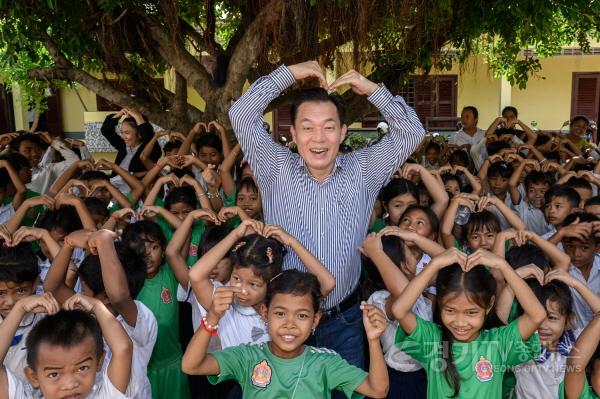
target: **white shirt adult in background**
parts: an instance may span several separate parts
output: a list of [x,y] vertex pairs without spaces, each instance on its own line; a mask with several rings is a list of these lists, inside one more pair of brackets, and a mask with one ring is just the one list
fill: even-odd
[[467,151],[469,150],[476,144],[480,142],[485,135],[485,130],[478,128],[478,110],[473,106],[465,106],[461,113],[461,122],[462,126],[460,130],[449,136],[448,140],[448,144],[460,146],[468,145]]

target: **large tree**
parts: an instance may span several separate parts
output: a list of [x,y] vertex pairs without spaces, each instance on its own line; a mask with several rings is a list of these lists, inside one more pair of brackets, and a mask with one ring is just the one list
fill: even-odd
[[[600,30],[600,1],[596,0],[296,0],[124,0],[45,0],[5,0],[0,2],[0,42],[4,79],[23,84],[29,79],[51,84],[56,81],[78,83],[116,104],[140,109],[159,125],[185,130],[198,120],[219,119],[228,125],[227,112],[231,102],[241,95],[245,84],[272,70],[281,63],[289,64],[316,58],[325,66],[331,67],[340,62],[369,73],[374,79],[395,87],[402,83],[402,77],[417,70],[429,71],[433,67],[446,68],[454,61],[463,62],[473,54],[485,54],[494,72],[521,86],[541,68],[538,59],[519,54],[524,47],[534,48],[539,56],[551,55],[568,43],[577,43],[585,49]],[[346,92],[349,109],[347,123],[356,120],[371,111],[365,100]],[[187,103],[189,85],[207,102],[203,112]],[[169,72],[174,76],[174,91],[167,90],[154,78]],[[146,95],[133,97],[117,81],[124,81],[137,92]],[[284,104],[294,94],[291,90],[271,105]]]

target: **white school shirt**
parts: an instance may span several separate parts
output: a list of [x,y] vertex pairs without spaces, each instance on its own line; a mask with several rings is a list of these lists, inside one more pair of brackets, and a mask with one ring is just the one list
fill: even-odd
[[538,363],[533,359],[512,368],[516,378],[515,394],[517,399],[536,399],[540,398],[549,399],[559,399],[559,386],[564,379],[567,363],[567,357],[557,352],[552,352],[547,360],[542,363]]
[[[8,379],[8,399],[43,399],[44,397],[39,389],[33,388],[29,383],[23,382],[16,377],[8,368],[6,371]],[[112,384],[105,371],[103,371],[99,382],[96,382],[93,387],[91,392],[87,395],[85,399],[131,399],[122,393]],[[151,399],[151,396],[146,397]]]
[[[240,306],[235,300],[229,310],[225,312],[223,316],[219,322],[218,335],[221,341],[222,349],[243,344],[257,344],[269,342],[270,338],[267,327],[261,317],[253,307]],[[212,282],[215,288],[221,284],[217,282]]]
[[51,163],[45,163],[41,162],[32,169],[32,181],[25,186],[31,190],[43,194],[47,192],[51,185],[69,166],[75,162],[79,161],[79,157],[63,142],[57,139],[54,139],[51,144],[51,148],[59,152],[64,160],[59,162]]
[[[427,254],[423,252],[421,258],[417,264],[416,267],[415,273],[417,274],[421,273],[425,266],[427,266],[430,261],[431,261],[431,257]],[[435,285],[430,285],[426,290],[426,292],[431,294],[434,295],[437,293]]]
[[485,135],[485,130],[480,128],[476,128],[476,133],[472,136],[464,132],[463,128],[452,134],[448,137],[448,144],[460,146],[465,144],[469,144],[472,147],[483,139]]
[[[587,287],[597,295],[600,295],[600,255],[597,254],[594,259],[588,280],[586,280],[580,270],[572,264],[569,267],[569,274],[587,285]],[[574,311],[576,316],[574,326],[577,329],[584,329],[594,317],[594,314],[586,302],[575,289],[571,288],[571,291],[573,298]]]
[[[36,313],[29,313],[22,320],[17,330],[13,339],[13,343],[8,350],[3,363],[6,369],[13,373],[14,376],[21,381],[25,382],[29,381],[25,378],[24,369],[27,365],[27,355],[26,340],[28,335],[32,329],[45,315]],[[0,316],[0,324],[3,320]]]
[[[192,319],[193,331],[195,332],[199,329],[202,318],[206,316],[207,312],[198,301],[190,284],[187,291],[183,289],[180,284],[178,287],[177,297],[180,302],[186,302],[190,303],[192,310]],[[215,336],[211,336],[207,349],[207,353],[210,353],[222,350],[219,334]],[[222,284],[213,281],[214,288],[216,288],[215,284],[222,287]]]
[[529,231],[531,231],[541,236],[551,230],[551,225],[546,221],[544,213],[539,209],[532,206],[525,200],[525,196],[520,195],[519,203],[513,206],[519,217],[526,225]]
[[12,202],[11,202],[7,204],[0,205],[0,224],[5,224],[14,216],[15,212],[15,210],[12,204]]
[[[551,226],[551,230],[545,234],[541,236],[544,240],[548,241],[551,237],[555,235],[557,231],[555,227],[553,225],[549,225]],[[560,251],[564,252],[564,248],[562,242],[558,242],[556,245],[556,246]]]
[[[396,331],[399,327],[398,321],[389,320],[386,315],[387,324],[386,328],[380,338],[386,364],[393,369],[402,372],[413,372],[422,369],[422,365],[416,360],[399,349],[395,344]],[[416,314],[423,319],[428,321],[432,321],[432,305],[430,300],[421,294],[412,308],[412,312]],[[368,303],[376,306],[385,313],[385,304],[390,294],[387,290],[381,290],[373,293],[368,299]]]
[[[475,169],[479,170],[483,164],[488,155],[486,147],[487,141],[485,136],[476,144],[471,146],[471,157],[474,163]],[[525,143],[514,134],[510,143],[512,147],[517,147]]]
[[[39,270],[40,284],[36,287],[35,292],[36,295],[40,295],[44,293],[43,285],[45,281],[48,272],[51,266],[51,261],[47,258],[44,260],[38,257],[38,264]],[[75,248],[72,253],[71,260],[77,268],[78,268],[85,257],[85,248]],[[83,289],[79,278],[78,277],[72,290],[77,293],[83,293]]]
[[[157,321],[153,313],[140,301],[134,300],[137,308],[137,317],[135,327],[128,325],[120,314],[117,319],[126,331],[133,343],[133,349],[130,381],[126,392],[126,396],[134,399],[147,399],[152,397],[152,392],[150,382],[147,376],[147,368],[157,337]],[[112,357],[112,353],[109,347],[105,344],[106,359],[103,364],[103,372],[96,375],[96,383],[102,383],[101,379],[106,377],[106,371]]]

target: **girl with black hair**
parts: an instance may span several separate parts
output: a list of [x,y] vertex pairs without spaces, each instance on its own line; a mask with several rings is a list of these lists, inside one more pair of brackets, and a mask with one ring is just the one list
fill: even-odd
[[[479,250],[468,257],[454,247],[433,258],[427,267],[412,280],[392,305],[391,310],[399,325],[395,343],[404,351],[420,362],[426,370],[428,379],[428,398],[452,397],[457,398],[501,398],[503,375],[508,368],[532,359],[540,354],[531,348],[539,348],[539,340],[536,331],[546,316],[545,310],[528,286],[503,259],[485,250]],[[525,313],[516,320],[505,327],[489,328],[495,315],[493,308],[495,299],[496,283],[489,270],[484,265],[499,272],[513,290]],[[425,321],[412,312],[412,308],[429,283],[436,275],[437,305],[435,309],[434,322]]]

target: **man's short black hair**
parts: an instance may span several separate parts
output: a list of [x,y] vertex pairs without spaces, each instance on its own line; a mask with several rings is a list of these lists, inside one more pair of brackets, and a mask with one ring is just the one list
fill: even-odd
[[474,106],[465,106],[462,111],[462,112],[467,111],[471,111],[473,114],[475,119],[478,119],[478,111],[476,107]]
[[223,148],[221,138],[217,135],[213,133],[207,133],[199,136],[196,142],[196,148],[199,153],[201,147],[207,147],[212,148],[216,150],[220,153],[223,153]]
[[511,148],[510,144],[506,142],[502,141],[494,141],[486,144],[486,150],[489,157],[498,153],[502,150]]
[[336,93],[328,93],[324,88],[310,88],[301,91],[295,98],[291,106],[290,110],[292,125],[295,125],[298,109],[300,105],[306,102],[329,102],[333,103],[337,110],[338,116],[340,121],[340,125],[344,125],[345,121],[346,107],[344,102],[340,96]]
[[27,365],[35,371],[37,367],[39,350],[40,346],[45,343],[51,346],[55,346],[63,348],[70,348],[81,343],[88,337],[93,339],[95,346],[95,351],[98,358],[100,357],[103,351],[103,339],[101,329],[99,324],[95,317],[83,311],[77,310],[68,311],[62,310],[53,315],[49,315],[41,319],[32,329],[26,338],[27,356]]
[[494,163],[489,166],[487,173],[487,178],[495,177],[499,176],[508,179],[510,179],[514,171],[512,165],[504,161],[500,161]]
[[33,283],[37,280],[39,273],[38,259],[33,252],[29,243],[22,243],[14,247],[0,247],[0,281],[5,282],[22,283],[29,282]]
[[589,181],[582,177],[572,176],[565,184],[565,186],[575,189],[579,188],[580,189],[584,189],[593,190],[592,187],[591,183]]
[[110,176],[105,173],[101,171],[97,171],[91,170],[90,171],[86,171],[81,174],[79,178],[79,180],[89,182],[87,181],[96,180],[103,180],[110,181]]
[[565,185],[556,184],[551,187],[545,194],[545,204],[549,203],[553,198],[557,197],[566,198],[573,209],[574,208],[578,207],[581,200],[580,196],[575,189],[572,188]]

